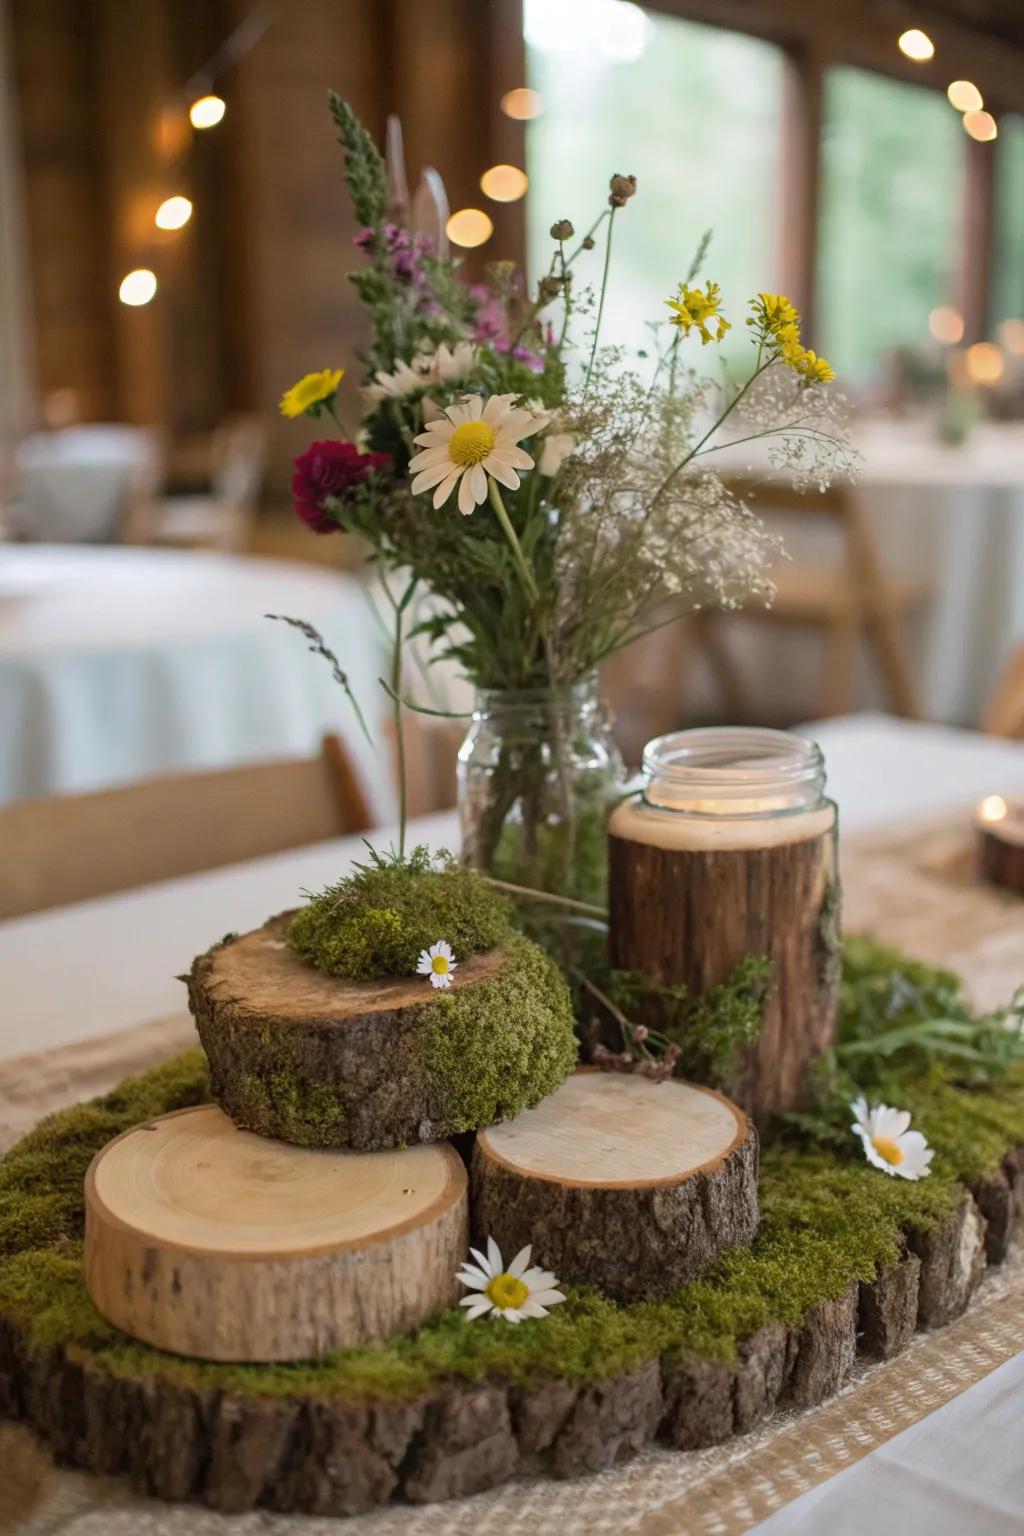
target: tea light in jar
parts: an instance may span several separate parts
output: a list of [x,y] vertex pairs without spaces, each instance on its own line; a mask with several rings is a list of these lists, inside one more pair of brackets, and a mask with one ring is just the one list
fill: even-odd
[[986,796],[980,803],[977,814],[979,858],[981,874],[986,879],[1019,895],[1024,896],[1024,799],[1009,800],[998,794]]

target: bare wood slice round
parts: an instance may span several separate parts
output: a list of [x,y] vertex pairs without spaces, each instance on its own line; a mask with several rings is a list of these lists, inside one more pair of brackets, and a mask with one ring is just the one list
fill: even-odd
[[240,1131],[217,1106],[205,1105],[169,1114],[125,1132],[96,1154],[85,1180],[85,1278],[93,1303],[108,1320],[131,1336],[171,1352],[217,1361],[261,1362],[312,1359],[335,1349],[377,1341],[418,1326],[431,1313],[453,1302],[460,1288],[453,1277],[466,1252],[468,1229],[467,1177],[460,1157],[448,1143],[371,1154],[296,1147]]
[[617,1301],[661,1296],[693,1277],[727,1248],[753,1241],[759,1222],[757,1191],[758,1139],[752,1124],[735,1104],[711,1090],[675,1079],[659,1083],[641,1075],[579,1069],[548,1099],[509,1122],[478,1133],[474,1150],[471,1182],[473,1230],[480,1242],[493,1235],[507,1262],[521,1246],[532,1244],[534,1260],[567,1281],[594,1285]]

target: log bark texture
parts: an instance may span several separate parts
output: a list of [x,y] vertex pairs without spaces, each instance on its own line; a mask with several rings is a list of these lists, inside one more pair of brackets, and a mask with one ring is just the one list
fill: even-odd
[[579,1069],[548,1099],[509,1122],[478,1133],[472,1157],[472,1222],[478,1242],[494,1236],[507,1262],[521,1248],[531,1243],[535,1260],[568,1282],[594,1285],[618,1302],[662,1296],[696,1275],[727,1248],[752,1242],[759,1223],[757,1192],[758,1141],[748,1117],[722,1096],[676,1079],[656,1083],[644,1076]]
[[[609,836],[610,950],[612,964],[665,984],[683,983],[697,995],[727,980],[738,964],[748,956],[766,956],[772,964],[772,991],[765,1004],[759,1039],[740,1051],[727,1090],[762,1129],[775,1113],[797,1105],[809,1066],[834,1038],[839,976],[839,888],[832,831],[764,848],[689,849],[664,847],[613,833]],[[661,1019],[656,1000],[641,1021],[658,1028]]]
[[[48,1441],[61,1462],[129,1479],[138,1491],[168,1500],[196,1500],[227,1514],[258,1508],[326,1516],[356,1514],[392,1500],[423,1502],[475,1493],[517,1474],[548,1471],[560,1477],[576,1477],[624,1461],[655,1439],[683,1449],[699,1449],[752,1429],[785,1403],[807,1408],[840,1388],[853,1361],[866,1288],[853,1288],[811,1309],[795,1328],[770,1323],[741,1344],[733,1365],[701,1357],[648,1361],[601,1381],[583,1383],[554,1378],[523,1385],[500,1380],[455,1384],[409,1399],[335,1399],[296,1393],[261,1396],[239,1385],[210,1387],[169,1370],[129,1376],[59,1344],[33,1342],[19,1322],[0,1313],[0,1412],[25,1421]],[[967,1303],[983,1260],[984,1220],[968,1196],[950,1217],[919,1242],[923,1306],[916,1308],[921,1327]],[[906,1342],[915,1254],[883,1277],[891,1301],[875,1297],[876,1310],[890,1315],[884,1331],[894,1353]],[[877,1353],[877,1337],[859,1339],[864,1352]],[[950,1261],[962,1250],[967,1264]]]
[[430,1315],[458,1299],[457,1268],[466,1255],[468,1235],[467,1179],[463,1162],[448,1143],[373,1154],[305,1149],[240,1132],[217,1106],[206,1105],[172,1113],[123,1133],[95,1156],[85,1182],[85,1279],[97,1309],[121,1331],[159,1348],[199,1359],[250,1362],[305,1360],[413,1330]]
[[984,879],[1019,896],[1024,896],[1024,810],[1017,808],[1014,815],[1012,835],[1009,824],[997,823],[979,826],[978,841],[980,871]]
[[[444,1087],[432,1073],[423,1040],[440,997],[421,976],[356,982],[322,973],[296,955],[285,940],[292,913],[282,913],[246,936],[229,938],[195,960],[188,981],[190,1007],[209,1062],[213,1095],[236,1123],[247,1130],[308,1146],[341,1146],[370,1150],[440,1140],[467,1128],[454,1122]],[[462,961],[451,990],[472,988],[501,974],[507,960],[499,950]]]

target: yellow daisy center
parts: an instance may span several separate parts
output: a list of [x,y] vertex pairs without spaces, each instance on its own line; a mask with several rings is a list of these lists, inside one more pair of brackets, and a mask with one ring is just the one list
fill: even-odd
[[894,1139],[886,1136],[874,1136],[871,1141],[875,1149],[885,1162],[892,1166],[897,1166],[903,1162],[905,1154],[902,1149]]
[[495,446],[496,434],[489,424],[480,420],[474,420],[462,424],[455,429],[449,441],[449,455],[452,462],[468,468],[477,465],[489,455]]
[[447,974],[450,967],[450,963],[447,957],[439,955],[432,958],[431,963],[432,969],[434,973],[441,975]]
[[495,1306],[502,1310],[519,1308],[529,1295],[529,1290],[522,1280],[506,1272],[493,1278],[487,1286],[486,1294]]

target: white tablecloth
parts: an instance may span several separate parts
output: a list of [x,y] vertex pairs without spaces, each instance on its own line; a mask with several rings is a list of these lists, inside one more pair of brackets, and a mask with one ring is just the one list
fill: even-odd
[[[183,1010],[185,992],[175,977],[215,935],[259,924],[267,914],[295,902],[300,891],[337,877],[363,849],[359,840],[349,838],[0,924],[0,965],[5,1005],[0,1014],[0,1058],[77,1040]],[[796,1499],[761,1527],[765,1536],[857,1536],[881,1509],[885,1528],[904,1536],[960,1536],[967,1530],[1001,1535],[1021,1530],[1023,1455],[1019,1428],[1024,1414],[1024,1368],[1020,1357],[828,1483]],[[870,715],[807,726],[823,747],[844,830],[857,830],[964,804],[989,792],[1024,792],[1024,746]],[[412,824],[411,837],[435,847],[454,843],[454,817],[449,813]],[[547,1532],[543,1488],[529,1490],[524,1524],[504,1528]],[[233,1536],[255,1529],[252,1516],[232,1520],[209,1516]]]
[[16,502],[12,519],[19,532],[35,541],[117,542],[122,535],[122,517],[134,498],[154,492],[159,475],[161,439],[151,430],[120,424],[94,424],[32,435],[19,445],[16,460]]
[[376,630],[362,587],[350,577],[303,565],[205,553],[123,548],[0,545],[0,801],[86,790],[164,772],[315,752],[326,728],[341,734],[366,779],[380,815],[391,810],[390,776],[362,739],[349,705],[324,661],[308,654],[302,635],[263,616],[269,612],[298,616],[314,623],[337,654],[370,721],[380,713],[382,659]]
[[[925,716],[948,724],[978,725],[987,697],[1016,645],[1024,643],[1024,425],[984,424],[960,448],[942,445],[933,426],[914,421],[863,426],[853,437],[864,458],[856,492],[868,514],[887,575],[926,582],[932,590],[928,606],[907,627]],[[821,676],[822,650],[818,636],[758,627],[754,638],[740,616],[731,627],[746,686],[764,715],[814,708]],[[794,558],[830,561],[839,551],[830,531],[803,518],[781,524],[787,550]],[[765,471],[765,456],[746,447],[711,456],[706,462],[724,472]],[[858,686],[858,705],[878,708],[890,703],[874,670],[862,656]]]

